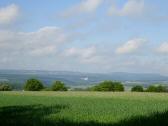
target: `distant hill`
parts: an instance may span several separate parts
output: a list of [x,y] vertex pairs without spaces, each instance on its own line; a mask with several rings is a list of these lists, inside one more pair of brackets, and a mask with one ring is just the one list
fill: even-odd
[[140,83],[144,84],[149,83],[155,83],[162,82],[167,83],[168,81],[168,77],[166,76],[161,75],[157,74],[131,73],[117,72],[105,74],[91,73],[72,72],[68,71],[48,71],[30,70],[0,70],[0,81],[9,81],[13,83],[16,83],[23,84],[27,79],[32,78],[36,78],[42,80],[46,85],[50,85],[54,80],[60,80],[66,83],[67,85],[72,86],[89,86],[93,84],[97,83],[104,80],[112,80],[121,81],[128,85],[132,83]]

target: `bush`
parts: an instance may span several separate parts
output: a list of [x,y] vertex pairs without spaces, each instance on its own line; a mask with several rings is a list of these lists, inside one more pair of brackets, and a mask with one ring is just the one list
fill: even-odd
[[10,83],[4,82],[0,82],[0,91],[11,91],[12,89],[12,87],[8,84]]
[[124,87],[120,82],[116,82],[114,85],[114,91],[124,91]]
[[149,92],[166,92],[167,91],[166,87],[161,85],[157,86],[152,85],[148,87],[146,91]]
[[101,82],[99,85],[97,85],[92,88],[91,89],[91,90],[96,91],[124,91],[124,86],[120,83],[122,82],[112,81],[105,81]]
[[98,85],[94,86],[93,89],[95,91],[114,91],[114,85],[112,81],[105,81],[103,82],[102,82]]
[[67,87],[65,87],[65,85],[63,82],[59,81],[55,81],[52,86],[52,90],[55,91],[67,91]]
[[144,90],[142,86],[138,85],[133,87],[132,87],[131,91],[134,92],[143,92]]
[[145,90],[148,92],[157,92],[157,87],[152,85],[150,86]]
[[30,79],[26,81],[24,88],[26,91],[38,91],[43,89],[44,87],[41,81],[40,81],[36,79]]
[[167,90],[165,86],[160,85],[158,86],[157,87],[157,92],[167,92]]

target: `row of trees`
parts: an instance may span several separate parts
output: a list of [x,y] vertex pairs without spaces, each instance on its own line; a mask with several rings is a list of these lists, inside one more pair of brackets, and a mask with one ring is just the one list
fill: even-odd
[[45,90],[60,91],[67,91],[67,88],[63,82],[59,81],[54,81],[51,87],[49,88],[45,88],[43,84],[40,80],[34,79],[30,79],[26,81],[24,88],[24,90],[29,91],[36,91]]
[[[49,91],[67,91],[68,89],[63,82],[59,81],[54,81],[51,86],[52,87],[45,87],[41,81],[36,79],[28,79],[25,83],[23,88],[27,91],[42,91],[40,90]],[[125,91],[124,86],[121,82],[115,81],[103,81],[95,86],[88,88],[85,90],[92,91],[114,91],[112,92],[119,91]],[[131,91],[134,92],[168,92],[168,90],[166,86],[159,85],[157,86],[152,85],[150,86],[146,89],[142,86],[138,85],[133,87],[132,87]],[[6,82],[0,82],[0,91],[10,91],[12,90],[12,86],[11,86]]]
[[148,87],[146,88],[148,89],[144,89],[142,86],[138,85],[133,87],[132,87],[131,91],[134,92],[168,92],[168,90],[166,86],[159,85],[155,86],[156,85],[152,85]]
[[[99,84],[95,86],[90,88],[90,90],[95,91],[124,91],[124,87],[122,83],[117,81],[105,81],[103,82],[102,82]],[[132,93],[133,92],[168,92],[168,90],[166,86],[159,85],[155,86],[157,85],[152,85],[146,88],[146,89],[142,86],[140,85],[138,85],[131,88]]]
[[[53,82],[51,87],[48,88],[44,86],[42,82],[40,80],[34,79],[28,79],[25,83],[23,88],[24,88],[25,91],[38,91],[45,90],[50,91],[48,90],[55,91],[67,91],[67,88],[63,82],[59,81],[55,81]],[[11,83],[10,85],[8,82],[0,82],[0,91],[11,91],[12,89]]]

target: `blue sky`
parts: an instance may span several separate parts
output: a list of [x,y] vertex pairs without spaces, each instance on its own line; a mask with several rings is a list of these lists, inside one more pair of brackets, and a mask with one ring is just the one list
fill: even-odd
[[82,0],[31,0],[27,1],[19,0],[0,0],[0,58],[1,56],[0,65],[0,69],[13,69],[48,70],[80,71],[83,72],[97,72],[101,73],[114,72],[125,72],[148,73],[158,73],[168,75],[168,39],[167,35],[168,31],[168,8],[167,10],[168,0],[158,0]]

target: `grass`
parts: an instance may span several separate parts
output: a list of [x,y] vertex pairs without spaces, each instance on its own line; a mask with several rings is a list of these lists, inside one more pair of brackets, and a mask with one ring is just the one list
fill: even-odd
[[168,94],[164,93],[147,93],[115,92],[116,93],[110,92],[55,92],[45,91],[39,92],[15,92],[0,92],[0,126],[17,126],[21,125],[28,126],[155,126],[168,125]]

